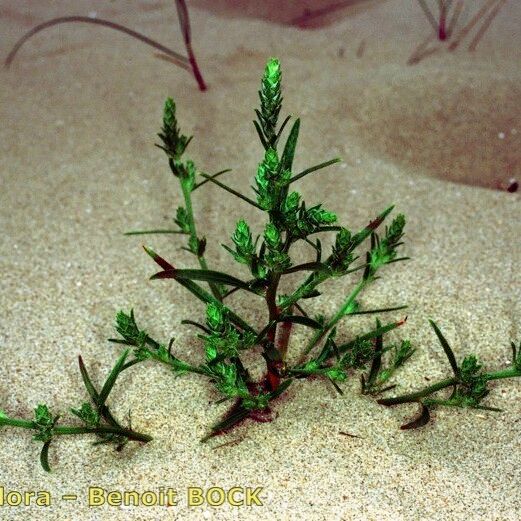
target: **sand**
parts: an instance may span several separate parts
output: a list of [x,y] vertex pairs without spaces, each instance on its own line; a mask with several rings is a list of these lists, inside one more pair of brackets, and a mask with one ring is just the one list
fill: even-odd
[[[139,323],[162,341],[175,336],[174,352],[191,361],[201,360],[195,329],[180,325],[181,318],[201,318],[204,309],[176,284],[147,280],[156,268],[140,247],[144,241],[178,266],[194,266],[191,258],[172,237],[123,237],[125,230],[169,225],[181,197],[161,152],[154,147],[165,96],[175,96],[183,130],[195,136],[189,152],[200,168],[210,173],[230,166],[234,181],[246,194],[261,153],[251,124],[261,70],[267,57],[277,55],[283,63],[285,112],[303,117],[296,170],[339,155],[344,162],[302,182],[300,189],[309,202],[323,202],[354,230],[391,203],[408,218],[405,252],[413,261],[387,267],[381,278],[361,299],[364,307],[409,304],[407,325],[391,339],[408,338],[419,349],[399,378],[400,393],[449,374],[448,365],[426,319],[436,319],[460,356],[475,351],[491,369],[508,362],[510,340],[519,340],[519,195],[496,189],[520,174],[520,81],[519,2],[509,1],[473,54],[464,45],[450,54],[445,45],[413,67],[405,63],[430,30],[418,6],[409,0],[391,0],[339,11],[338,19],[312,31],[269,22],[248,3],[244,19],[235,6],[230,14],[199,0],[191,10],[195,49],[210,89],[199,93],[192,78],[136,42],[107,29],[76,25],[53,28],[25,45],[10,71],[1,70],[0,191],[1,262],[0,301],[0,407],[12,416],[29,417],[38,402],[62,413],[86,399],[77,367],[77,355],[81,353],[97,383],[105,377],[121,349],[108,343],[116,311],[134,307]],[[273,423],[247,423],[224,437],[202,444],[198,441],[226,407],[209,404],[217,398],[209,384],[194,376],[178,378],[155,364],[130,369],[120,380],[111,399],[119,419],[131,411],[132,426],[155,437],[147,446],[130,445],[120,454],[107,447],[92,448],[90,437],[62,438],[51,446],[51,475],[38,466],[39,447],[27,432],[3,428],[0,434],[0,485],[7,490],[51,492],[51,507],[0,507],[1,520],[253,519],[368,520],[517,520],[521,506],[521,382],[505,381],[495,386],[487,403],[506,410],[501,414],[468,410],[437,410],[429,427],[407,433],[398,429],[415,407],[384,408],[360,394],[356,376],[350,379],[341,398],[324,381],[298,382],[275,407],[278,418]],[[175,11],[169,2],[88,2],[2,1],[1,48],[3,56],[25,30],[53,16],[97,11],[97,16],[126,24],[182,51]],[[225,268],[230,260],[221,246],[239,218],[246,217],[258,231],[263,224],[258,213],[211,186],[194,197],[201,230],[209,237],[208,260],[215,269]],[[156,491],[169,486],[179,491],[179,505],[170,507],[87,507],[86,494],[92,485],[110,490]],[[187,487],[261,487],[262,506],[187,507]],[[331,314],[354,282],[345,279],[330,287],[313,310]],[[247,296],[233,299],[232,304],[258,324],[266,312]],[[365,320],[345,322],[339,336],[347,339],[369,325]],[[306,336],[300,328],[292,339],[291,349],[298,351]],[[78,494],[77,501],[62,500],[62,494]]]

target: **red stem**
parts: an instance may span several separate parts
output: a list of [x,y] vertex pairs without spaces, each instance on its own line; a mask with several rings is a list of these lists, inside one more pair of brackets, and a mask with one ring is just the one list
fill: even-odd
[[193,73],[196,80],[201,91],[207,91],[207,86],[203,78],[199,68],[194,54],[192,48],[191,43],[186,43],[186,47],[188,55],[189,62],[192,68]]
[[447,39],[446,20],[447,22],[447,11],[446,4],[443,0],[440,5],[440,14],[438,30],[438,36],[439,40],[444,41]]

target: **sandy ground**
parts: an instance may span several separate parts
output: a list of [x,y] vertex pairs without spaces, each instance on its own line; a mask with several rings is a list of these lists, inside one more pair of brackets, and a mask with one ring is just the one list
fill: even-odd
[[[178,324],[182,318],[199,318],[204,310],[177,285],[146,280],[156,269],[140,248],[143,238],[122,236],[124,230],[168,225],[181,198],[161,152],[153,146],[165,96],[175,96],[183,129],[195,135],[190,154],[205,172],[233,167],[234,182],[246,193],[261,154],[251,122],[262,68],[268,55],[279,56],[284,68],[285,113],[303,116],[297,170],[340,154],[345,162],[303,182],[300,189],[309,202],[323,202],[354,230],[392,202],[409,218],[404,252],[414,260],[390,267],[361,300],[365,307],[409,303],[407,326],[393,338],[408,337],[420,349],[400,378],[400,391],[412,390],[450,372],[426,318],[437,319],[460,357],[474,350],[491,369],[507,362],[510,339],[519,339],[519,196],[492,189],[519,175],[521,47],[518,28],[521,4],[509,1],[473,54],[464,45],[450,54],[445,45],[413,67],[405,63],[431,29],[413,0],[391,0],[339,13],[338,20],[312,32],[267,21],[251,7],[244,19],[235,5],[229,13],[201,1],[191,10],[195,48],[210,89],[200,94],[189,74],[160,59],[140,44],[105,29],[79,25],[52,29],[26,44],[10,71],[1,71],[0,191],[0,310],[0,407],[11,415],[28,416],[41,401],[62,412],[86,399],[76,364],[80,352],[99,383],[115,361],[119,349],[108,343],[116,310],[134,307],[140,323],[161,340],[176,336],[175,351],[189,360],[200,360],[200,346],[193,329]],[[51,447],[52,474],[43,473],[38,462],[39,446],[28,433],[5,429],[0,434],[0,486],[8,490],[50,490],[52,507],[0,507],[1,520],[247,519],[378,520],[518,520],[521,506],[521,382],[496,384],[488,403],[507,410],[501,414],[454,410],[437,410],[433,424],[422,430],[404,433],[397,428],[415,407],[385,409],[359,394],[355,377],[340,398],[323,381],[296,383],[276,408],[279,416],[274,423],[246,424],[225,437],[201,445],[199,439],[226,408],[208,404],[216,398],[209,385],[194,376],[174,379],[168,371],[152,364],[127,371],[114,391],[115,414],[122,419],[130,408],[134,427],[155,437],[146,447],[130,446],[120,454],[107,447],[92,449],[89,438],[61,439]],[[109,2],[2,2],[0,41],[2,57],[26,29],[55,15],[90,13],[126,24],[182,51],[175,11],[169,2]],[[213,268],[224,268],[229,260],[220,245],[232,232],[235,221],[244,216],[260,229],[259,215],[210,186],[194,200],[201,230],[210,238],[208,256]],[[176,507],[88,508],[86,498],[88,486],[140,491],[177,488],[181,501]],[[263,507],[187,507],[185,495],[188,487],[262,487]],[[170,237],[151,237],[145,242],[179,265],[191,266],[193,261]],[[316,311],[332,312],[352,282],[341,281],[317,303]],[[265,312],[247,297],[232,301],[243,314],[260,323]],[[368,324],[362,320],[345,324],[340,337],[348,338]],[[291,342],[296,351],[305,337],[299,329]],[[62,494],[79,494],[76,502],[61,500]],[[221,442],[234,440],[240,443],[215,449]],[[342,437],[339,430],[356,434],[361,438]]]

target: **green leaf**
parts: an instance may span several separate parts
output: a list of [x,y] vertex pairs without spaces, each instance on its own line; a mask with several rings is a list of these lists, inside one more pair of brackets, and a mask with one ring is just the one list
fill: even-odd
[[328,266],[320,262],[308,262],[310,263],[305,263],[291,267],[285,270],[282,274],[287,274],[296,272],[301,271],[311,271],[315,272],[328,271]]
[[124,235],[127,236],[137,235],[154,234],[185,234],[187,233],[181,230],[161,229],[154,229],[152,230],[141,230],[125,232]]
[[179,227],[182,233],[189,234],[191,233],[190,218],[186,208],[181,206],[177,208],[175,222]]
[[209,176],[209,178],[205,178],[205,180],[197,184],[192,188],[192,192],[196,190],[198,188],[204,185],[210,181],[210,179],[215,179],[220,176],[224,174],[233,171],[230,169],[225,169]]
[[275,145],[277,144],[284,129],[291,118],[291,116],[287,116],[284,120],[279,129],[276,136],[274,144]]
[[383,308],[371,310],[358,311],[354,311],[349,314],[353,315],[371,314],[378,313],[390,312],[394,311],[401,310],[408,308],[407,304],[401,306],[391,307],[387,308]]
[[125,363],[125,361],[129,353],[129,350],[125,350],[119,358],[110,373],[100,393],[98,398],[97,405],[100,406],[104,405]]
[[277,322],[286,322],[304,325],[313,329],[322,329],[322,324],[312,319],[313,318],[297,315],[283,315],[278,318]]
[[334,159],[324,162],[309,168],[297,174],[290,179],[289,184],[301,179],[307,175],[324,168],[342,161],[342,158],[334,158]]
[[96,404],[98,403],[99,395],[92,382],[82,358],[80,354],[78,357],[80,371],[85,387],[93,402]]
[[47,440],[43,445],[40,455],[40,462],[43,469],[47,472],[51,472],[51,469],[49,463],[49,458],[48,454],[51,441],[52,440]]
[[257,291],[251,288],[249,284],[232,276],[221,272],[210,270],[186,269],[176,269],[172,270],[166,270],[158,273],[152,276],[150,280],[163,279],[168,279],[196,281],[213,282],[236,287],[258,295]]
[[262,209],[262,207],[254,201],[246,196],[242,194],[230,187],[218,181],[213,177],[201,173],[200,175],[212,183],[215,184],[226,191],[239,198],[251,205],[259,209]]
[[225,415],[223,419],[213,425],[209,434],[202,438],[200,442],[205,442],[211,438],[215,436],[223,433],[229,430],[234,426],[242,421],[250,415],[250,411],[241,406],[240,401],[232,407]]
[[299,133],[300,125],[300,119],[298,118],[294,123],[291,130],[286,143],[281,159],[281,170],[286,170],[291,171],[293,163]]
[[389,214],[394,209],[394,205],[388,208],[367,225],[364,229],[359,232],[352,238],[352,242],[351,251],[364,241],[374,230],[378,228]]
[[440,330],[437,325],[433,320],[429,320],[429,322],[436,334],[440,343],[442,346],[451,366],[455,376],[459,379],[460,372],[455,356],[448,342]]
[[350,349],[354,347],[357,342],[366,340],[370,340],[384,334],[397,328],[404,324],[406,319],[399,321],[390,323],[384,326],[379,327],[363,335],[362,335],[351,341],[338,346],[339,353],[343,353]]
[[[383,345],[383,334],[379,334],[375,339],[374,358],[373,358],[368,378],[367,384],[370,388],[375,382],[381,367],[381,361]],[[376,318],[376,329],[381,329],[381,322]]]
[[399,427],[403,430],[407,430],[419,428],[426,425],[430,420],[430,415],[428,407],[424,403],[419,402],[420,409],[417,415],[409,422]]
[[100,420],[100,416],[98,412],[93,409],[90,403],[84,402],[82,406],[78,409],[71,408],[70,410],[72,414],[73,414],[79,418],[83,421],[89,426],[93,426],[93,427],[98,425]]
[[[254,120],[253,123],[256,130],[259,138],[265,150],[269,148],[270,146],[266,140],[264,136],[263,131],[260,126],[258,122]],[[258,113],[259,119],[261,119],[260,112],[256,111]]]
[[270,222],[266,224],[264,232],[264,239],[268,248],[271,250],[279,250],[282,245],[280,232],[277,228],[273,223]]
[[279,385],[275,390],[269,393],[269,400],[272,400],[277,398],[286,391],[293,382],[293,379],[290,378],[285,380],[281,383]]
[[150,248],[146,246],[142,245],[146,253],[164,270],[175,270],[174,266],[169,263],[164,259],[161,257]]
[[87,391],[98,411],[107,421],[111,425],[116,427],[120,427],[119,423],[116,420],[112,415],[108,409],[104,404],[99,405],[99,395],[91,380],[81,356],[82,355],[78,356],[80,372],[85,386]]

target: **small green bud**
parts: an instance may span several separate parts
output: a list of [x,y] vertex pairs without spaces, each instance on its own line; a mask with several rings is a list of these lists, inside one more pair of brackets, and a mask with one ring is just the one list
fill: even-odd
[[250,251],[253,245],[252,240],[252,235],[250,229],[248,225],[243,219],[237,222],[236,227],[232,240],[238,249],[245,251]]
[[167,98],[165,102],[163,113],[163,124],[162,131],[158,135],[163,142],[163,146],[159,146],[166,152],[170,160],[170,165],[173,171],[175,171],[175,163],[181,156],[184,152],[191,138],[181,135],[177,125],[176,112],[176,105],[172,98]]
[[301,197],[299,193],[294,191],[289,194],[284,202],[283,210],[285,214],[291,213],[295,213],[298,209],[300,201],[300,197]]
[[43,404],[39,404],[35,409],[34,413],[35,417],[35,421],[38,425],[43,426],[51,425],[53,420],[47,405]]
[[333,213],[321,208],[321,205],[311,208],[307,212],[307,218],[312,224],[317,226],[334,223],[337,219],[337,215]]
[[255,253],[255,246],[252,239],[252,235],[249,226],[243,219],[237,222],[235,231],[232,237],[232,241],[234,242],[236,251],[235,252],[231,252],[237,261],[244,264],[250,264]]
[[266,150],[264,160],[262,164],[266,170],[267,176],[271,178],[275,177],[278,171],[279,161],[276,150],[272,148],[268,148],[270,149]]
[[257,171],[256,180],[259,203],[263,208],[267,205],[266,209],[270,208],[271,201],[273,197],[271,182],[276,176],[278,170],[279,162],[277,154],[274,149],[269,148],[265,153],[264,160],[259,165]]
[[262,393],[263,394],[253,395],[253,396],[249,394],[242,399],[242,403],[243,407],[249,410],[254,410],[254,409],[258,410],[267,408],[269,403],[269,395]]
[[190,233],[190,226],[189,221],[188,214],[185,208],[183,207],[178,207],[176,213],[176,215],[175,222],[184,233]]
[[271,90],[274,91],[280,87],[281,76],[280,63],[278,59],[274,58],[270,58],[267,63],[265,69],[263,80],[263,87],[264,85]]
[[281,238],[280,233],[274,224],[268,223],[265,228],[264,237],[267,247],[272,250],[278,250],[281,246]]
[[351,238],[351,234],[349,230],[343,227],[336,235],[335,244],[335,250],[339,252],[344,251],[350,246]]
[[403,230],[405,225],[405,216],[402,214],[398,214],[392,222],[386,234],[386,240],[389,245],[394,245],[398,243],[403,234]]
[[129,315],[123,311],[119,311],[116,316],[116,330],[124,339],[129,345],[139,345],[139,342],[142,337],[141,332],[138,327],[135,321],[133,311],[132,309]]
[[470,381],[480,370],[482,366],[478,361],[477,357],[474,355],[468,355],[463,359],[461,366],[461,377],[463,381]]
[[224,318],[223,307],[218,305],[214,303],[210,303],[207,307],[206,312],[206,322],[208,326],[211,330],[216,332],[221,331],[224,327]]
[[217,348],[213,345],[207,345],[205,348],[206,359],[208,362],[212,362],[215,358],[217,358],[218,353],[217,352]]
[[169,96],[165,101],[163,113],[163,122],[164,130],[171,134],[177,133],[176,107],[174,100]]
[[77,416],[89,426],[95,426],[99,424],[100,417],[98,412],[93,409],[90,403],[84,402],[79,409],[70,408],[71,413]]
[[325,374],[329,378],[334,381],[344,381],[347,379],[347,375],[345,371],[340,368],[336,367],[332,367],[326,371]]

